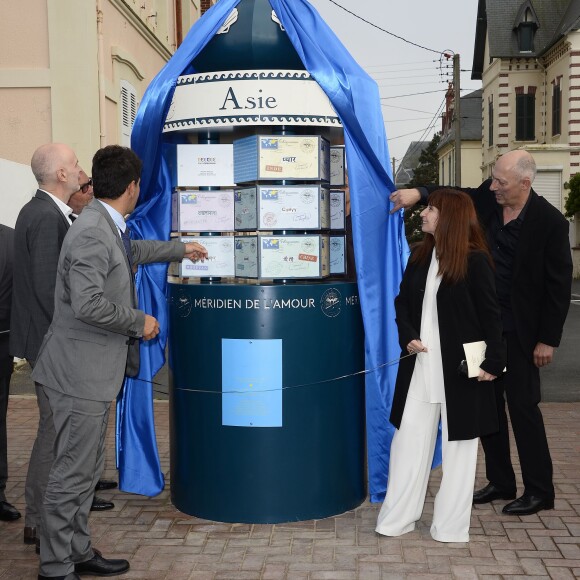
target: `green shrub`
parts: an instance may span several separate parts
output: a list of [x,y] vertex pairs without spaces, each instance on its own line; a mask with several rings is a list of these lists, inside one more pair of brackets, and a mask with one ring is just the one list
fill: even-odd
[[564,184],[564,188],[570,190],[564,206],[565,210],[564,215],[568,218],[573,218],[576,214],[580,213],[580,173],[577,173],[571,177],[570,181]]

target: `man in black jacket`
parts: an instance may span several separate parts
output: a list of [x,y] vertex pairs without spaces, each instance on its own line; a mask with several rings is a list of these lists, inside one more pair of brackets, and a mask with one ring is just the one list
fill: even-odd
[[6,501],[5,491],[8,474],[7,451],[7,431],[6,420],[10,380],[13,368],[13,360],[8,351],[10,320],[10,313],[12,290],[13,253],[13,242],[14,230],[0,223],[0,521],[13,521],[22,517],[19,511]]
[[[531,188],[536,172],[536,164],[528,151],[516,150],[505,154],[498,159],[492,171],[492,177],[475,189],[462,189],[472,196],[496,266],[496,287],[502,311],[503,328],[508,350],[507,373],[495,383],[500,429],[498,433],[481,438],[485,454],[488,485],[474,494],[473,503],[480,504],[499,499],[512,499],[516,497],[516,479],[510,458],[508,425],[505,407],[506,399],[517,446],[524,484],[524,495],[503,507],[503,513],[514,515],[529,515],[554,506],[553,469],[542,416],[538,405],[541,399],[539,368],[552,362],[555,348],[559,346],[571,296],[572,264],[568,233],[569,225],[561,213]],[[394,191],[389,198],[394,204],[393,212],[420,202],[428,204],[428,193],[438,187]]]

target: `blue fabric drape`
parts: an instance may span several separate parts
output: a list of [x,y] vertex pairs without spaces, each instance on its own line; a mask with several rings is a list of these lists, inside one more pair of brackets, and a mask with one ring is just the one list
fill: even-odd
[[[306,68],[328,96],[343,124],[350,185],[353,231],[359,289],[366,334],[365,348],[367,368],[375,370],[367,375],[366,384],[369,485],[372,502],[382,500],[386,486],[390,443],[394,430],[388,420],[398,365],[380,366],[398,358],[400,352],[395,322],[394,303],[408,253],[401,213],[390,216],[388,195],[394,188],[390,174],[389,157],[377,85],[357,64],[316,11],[306,0],[269,0]],[[144,96],[133,128],[132,147],[144,161],[140,201],[130,220],[132,230],[137,238],[168,239],[170,231],[171,193],[170,177],[163,155],[163,142],[176,136],[162,138],[162,128],[178,76],[193,73],[190,63],[215,33],[239,0],[219,0],[191,30],[176,53],[153,81]],[[141,346],[141,369],[138,379],[127,379],[118,404],[117,442],[121,489],[147,495],[159,494],[163,486],[154,434],[151,390],[139,378],[149,381],[163,364],[167,334],[166,267],[158,264],[140,268],[137,283],[140,303],[160,320],[161,332],[157,340]]]

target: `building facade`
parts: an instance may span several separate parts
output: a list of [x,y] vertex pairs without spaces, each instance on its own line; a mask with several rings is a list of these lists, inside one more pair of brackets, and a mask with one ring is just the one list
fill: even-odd
[[[460,98],[461,167],[461,187],[477,187],[481,182],[481,174],[480,167],[482,132],[481,100],[482,90],[476,90]],[[456,185],[455,166],[455,127],[453,122],[454,118],[454,93],[451,86],[446,93],[446,107],[442,119],[442,136],[437,151],[439,162],[439,185]]]
[[[482,81],[482,118],[481,177],[487,179],[498,156],[512,149],[525,149],[533,155],[539,168],[533,188],[563,212],[566,195],[565,183],[580,170],[580,60],[580,1],[573,0],[479,0],[472,77]],[[579,215],[571,222],[570,237],[575,267],[575,277],[580,275],[580,238]]]
[[32,151],[45,142],[62,142],[71,146],[77,153],[82,167],[90,174],[92,154],[100,147],[115,143],[129,145],[132,124],[141,98],[149,83],[172,55],[184,36],[203,11],[200,0],[20,0],[3,7],[0,25],[0,128],[0,177],[3,187],[0,193],[1,212],[0,222],[13,226],[20,209],[36,190],[36,184],[29,167]]

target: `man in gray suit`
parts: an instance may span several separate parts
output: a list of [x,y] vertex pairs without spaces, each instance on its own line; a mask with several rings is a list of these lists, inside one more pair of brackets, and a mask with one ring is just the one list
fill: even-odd
[[113,576],[129,570],[128,561],[107,559],[92,549],[88,527],[88,515],[95,486],[103,467],[105,435],[111,401],[119,393],[125,374],[133,376],[138,372],[139,339],[153,340],[159,332],[158,320],[138,309],[132,266],[151,262],[180,261],[184,256],[197,261],[207,256],[205,249],[197,243],[165,242],[128,239],[124,217],[133,210],[138,199],[141,161],[130,149],[114,145],[98,150],[93,159],[93,186],[96,199],[87,206],[66,234],[58,264],[54,316],[41,348],[33,373],[34,380],[41,384],[50,406],[57,436],[54,461],[50,473],[43,506],[41,533],[39,579],[52,578],[72,579],[84,574]]
[[[57,265],[61,246],[71,222],[69,216],[72,210],[67,204],[72,194],[79,189],[82,169],[74,152],[71,148],[63,144],[51,143],[37,148],[31,159],[31,167],[39,186],[35,195],[21,210],[16,221],[14,240],[14,260],[18,267],[14,272],[9,353],[25,359],[34,367],[42,340],[51,322],[54,308],[54,291]],[[35,385],[39,410],[39,425],[30,460],[25,490],[26,509],[24,543],[34,543],[40,523],[40,508],[53,456],[54,430],[48,402],[40,386]]]
[[[14,272],[9,351],[11,355],[24,358],[34,367],[40,345],[51,322],[54,309],[54,292],[58,259],[63,241],[71,223],[71,198],[76,200],[75,208],[80,211],[82,202],[89,202],[82,192],[89,180],[80,166],[74,151],[65,144],[49,143],[36,148],[31,160],[31,167],[39,187],[34,197],[21,209],[16,222],[14,237],[14,260],[18,265]],[[25,514],[24,543],[34,544],[38,540],[37,529],[40,524],[40,512],[49,471],[53,461],[54,430],[48,402],[40,386],[35,384],[39,413],[39,422],[37,434],[31,454],[25,488],[26,510]],[[99,500],[96,505],[114,507],[112,503]]]

